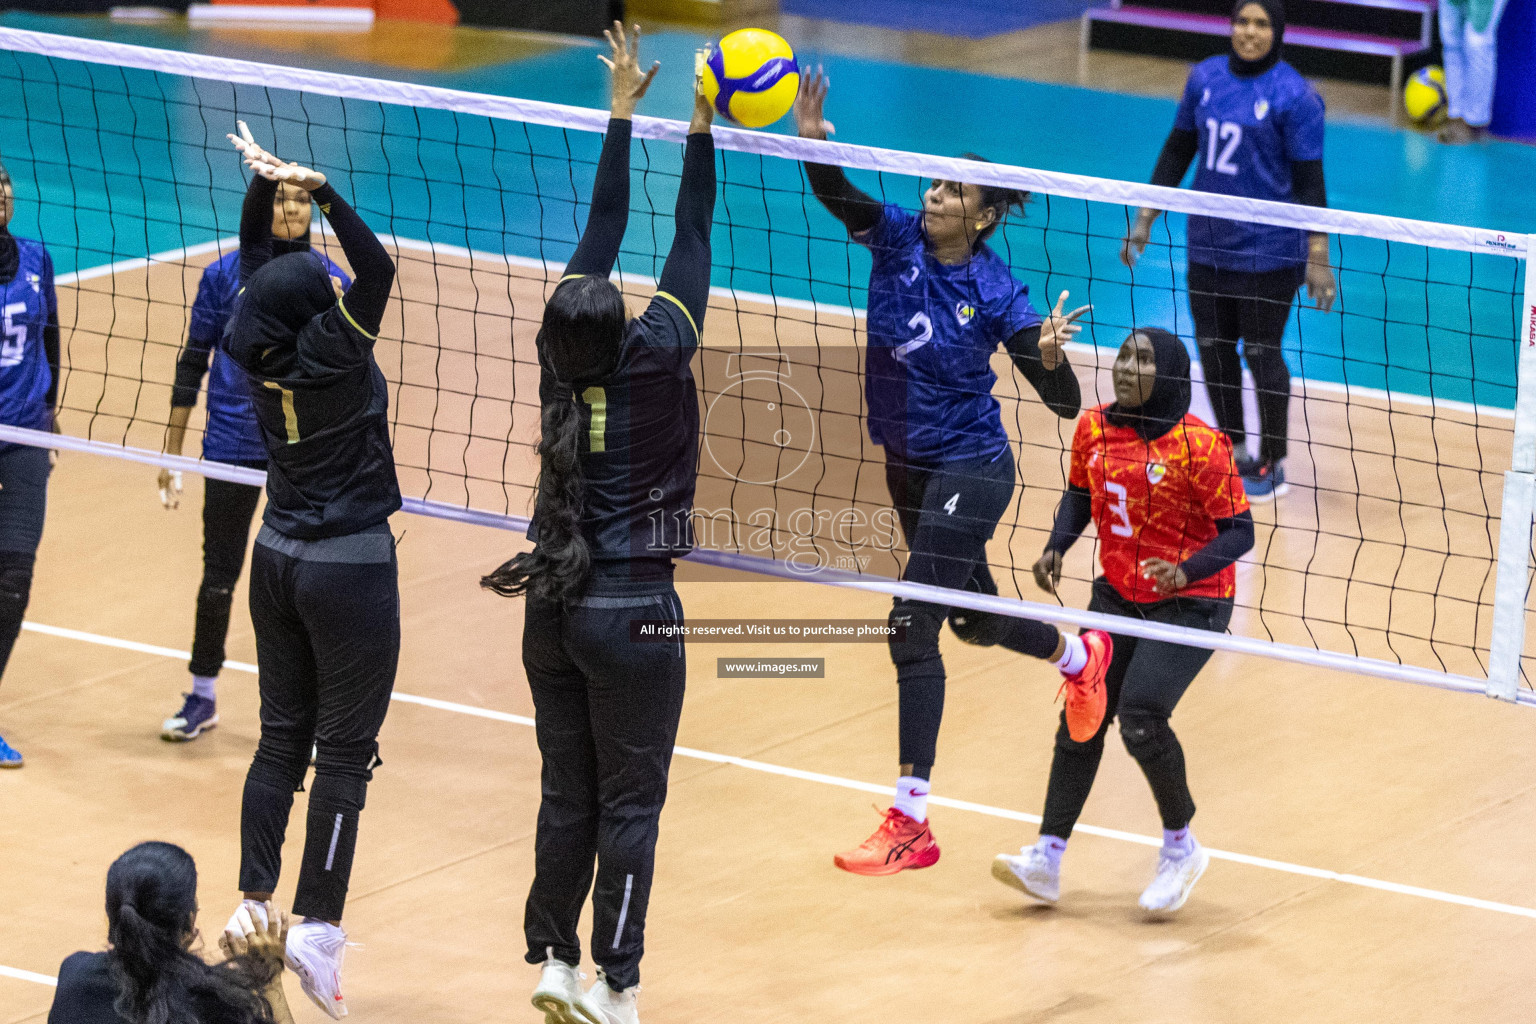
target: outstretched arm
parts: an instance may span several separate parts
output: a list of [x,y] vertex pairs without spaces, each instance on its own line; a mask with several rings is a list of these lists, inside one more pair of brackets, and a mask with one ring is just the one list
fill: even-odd
[[612,77],[611,116],[595,176],[588,220],[575,252],[566,269],[566,276],[609,276],[614,268],[627,225],[630,197],[630,157],[633,115],[638,102],[646,93],[659,68],[659,62],[643,73],[638,61],[639,27],[634,25],[628,38],[621,23],[616,21],[612,29],[604,32],[610,46],[610,56],[598,56],[610,69]]
[[[244,122],[237,122],[241,134],[228,136],[256,176],[248,193],[242,217],[241,240],[241,284],[261,265],[248,268],[248,260],[261,256],[261,264],[271,257],[271,207],[277,184],[282,181],[305,189],[331,222],[353,271],[355,280],[340,301],[342,313],[370,340],[374,339],[382,322],[395,275],[394,263],[372,231],[327,181],[323,174],[298,164],[284,161],[258,145]],[[260,216],[264,218],[258,229],[252,197],[260,180],[269,186]],[[252,239],[252,252],[247,253],[247,238]]]
[[346,291],[341,301],[344,313],[358,328],[371,337],[377,335],[389,300],[395,274],[395,265],[375,234],[332,186],[327,183],[311,190],[313,200],[327,218],[335,232],[354,274],[353,283]]
[[663,268],[658,290],[660,295],[673,297],[688,313],[696,330],[701,330],[709,295],[711,260],[710,236],[717,188],[714,145],[711,130],[713,108],[700,92],[696,92],[695,109],[687,144],[675,213],[674,241]]
[[[805,172],[815,197],[854,235],[870,230],[879,223],[884,206],[850,182],[842,168],[832,165],[805,163]],[[825,99],[829,88],[829,78],[819,66],[815,71],[803,77],[794,108],[799,136],[825,140],[835,129],[823,116]]]
[[[272,243],[271,228],[273,216],[273,204],[277,189],[278,182],[255,172],[249,184],[243,204],[240,225],[240,256],[239,281],[243,287],[251,276],[272,258]],[[242,133],[248,137],[249,130],[240,122]]]

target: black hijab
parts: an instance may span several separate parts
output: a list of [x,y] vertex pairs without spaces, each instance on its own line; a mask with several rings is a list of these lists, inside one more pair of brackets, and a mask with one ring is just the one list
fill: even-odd
[[[341,342],[342,325],[336,297],[326,266],[320,256],[309,250],[276,256],[249,277],[238,311],[230,326],[229,351],[239,364],[252,372],[269,377],[284,377],[292,371],[302,336],[306,347],[332,348]],[[335,343],[327,338],[336,335]]]
[[1190,358],[1183,342],[1170,332],[1157,328],[1142,328],[1134,332],[1149,340],[1153,348],[1156,368],[1156,377],[1151,395],[1143,405],[1134,409],[1122,409],[1117,401],[1105,410],[1106,417],[1112,425],[1133,428],[1144,440],[1151,441],[1161,437],[1173,429],[1189,411],[1191,403]]
[[[0,225],[0,286],[8,285],[13,281],[19,269],[19,250],[16,240],[10,233],[7,225]],[[11,179],[4,166],[0,164],[0,184],[7,185],[11,184]]]
[[19,270],[19,249],[16,239],[11,235],[6,226],[0,226],[0,287],[11,284]]
[[305,234],[296,239],[290,240],[273,237],[272,241],[273,257],[294,253],[311,252],[312,248],[308,235]]
[[1240,58],[1234,48],[1229,54],[1229,70],[1238,77],[1255,77],[1263,74],[1275,66],[1280,60],[1286,21],[1285,10],[1282,0],[1237,0],[1231,13],[1234,23],[1241,9],[1251,3],[1261,6],[1266,12],[1273,26],[1274,38],[1270,49],[1265,56],[1256,61],[1247,61]]

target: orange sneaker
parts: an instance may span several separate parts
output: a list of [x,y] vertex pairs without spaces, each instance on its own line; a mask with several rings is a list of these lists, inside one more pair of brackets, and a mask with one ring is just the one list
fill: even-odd
[[1066,691],[1065,715],[1070,737],[1075,742],[1082,743],[1092,739],[1099,729],[1107,712],[1107,690],[1105,679],[1113,654],[1113,639],[1107,632],[1092,629],[1080,636],[1087,649],[1087,662],[1079,673],[1064,678],[1058,697]]
[[836,867],[855,874],[877,876],[894,874],[902,870],[928,867],[939,861],[940,851],[927,822],[918,822],[893,806],[885,812],[885,820],[865,842],[855,849],[833,856]]

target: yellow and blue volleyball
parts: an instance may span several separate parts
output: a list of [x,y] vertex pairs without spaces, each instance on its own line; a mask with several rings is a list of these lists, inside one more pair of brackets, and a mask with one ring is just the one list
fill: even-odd
[[727,34],[709,53],[702,70],[702,87],[705,96],[720,114],[745,127],[758,128],[770,125],[784,116],[792,107],[799,88],[799,70],[792,48],[780,35],[763,29],[747,28]]
[[1404,102],[1405,110],[1411,120],[1420,125],[1433,126],[1441,120],[1447,112],[1448,104],[1444,73],[1440,66],[1431,65],[1418,70],[1411,75],[1404,89]]

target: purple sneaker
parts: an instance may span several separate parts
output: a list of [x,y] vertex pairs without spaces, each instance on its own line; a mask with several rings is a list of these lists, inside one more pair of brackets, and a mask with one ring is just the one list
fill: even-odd
[[161,738],[167,741],[180,742],[193,740],[206,730],[215,727],[219,720],[216,708],[216,701],[190,693],[185,695],[185,701],[181,710],[174,716],[164,721],[162,728]]

